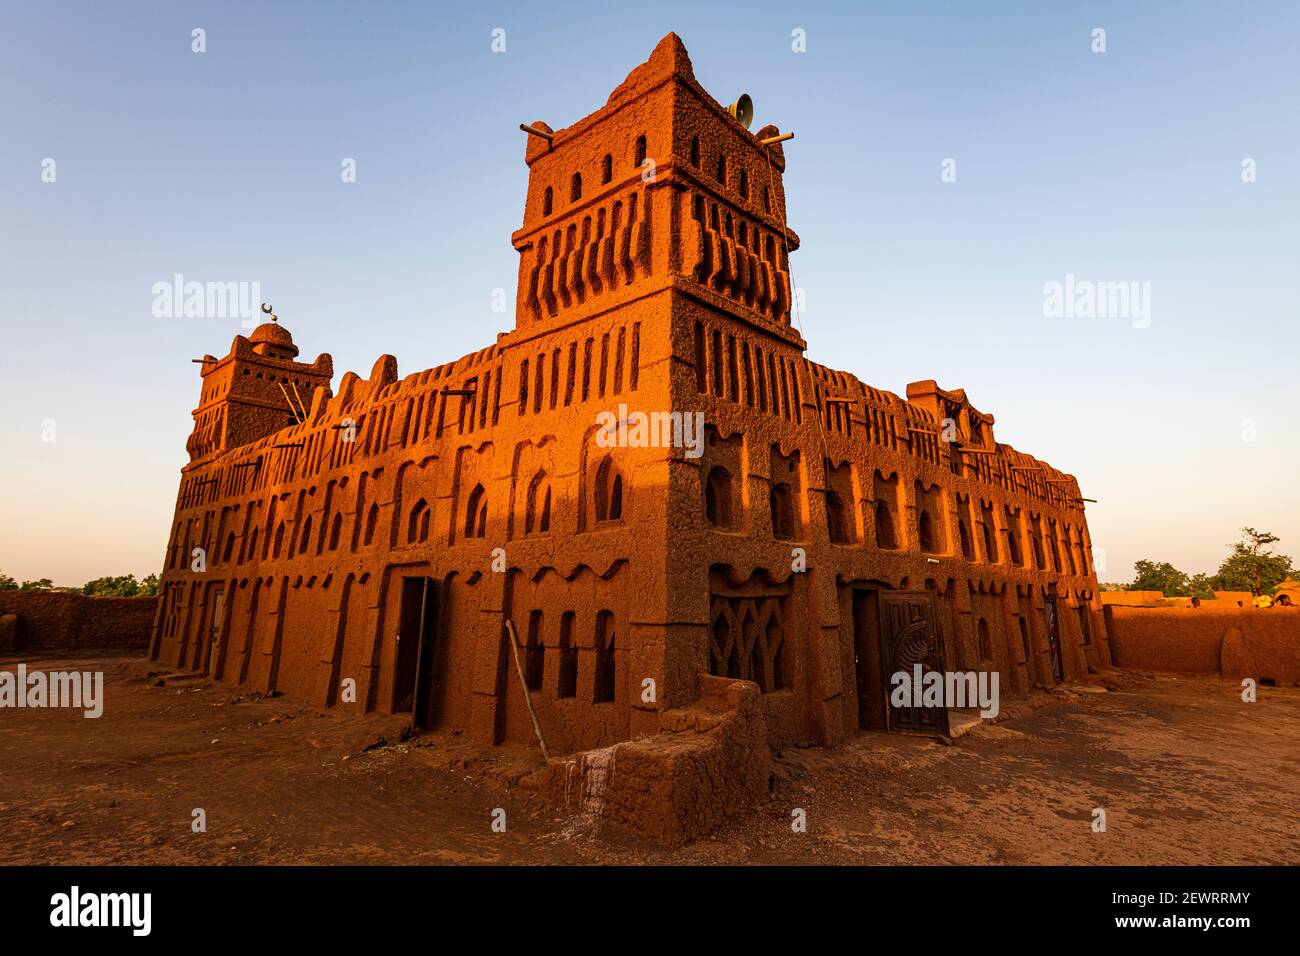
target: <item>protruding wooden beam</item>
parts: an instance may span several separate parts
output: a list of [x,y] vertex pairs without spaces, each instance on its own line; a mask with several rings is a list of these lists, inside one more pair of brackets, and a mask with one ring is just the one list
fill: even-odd
[[795,134],[791,131],[786,133],[760,140],[761,145],[767,146],[793,139]]
[[532,126],[521,123],[518,128],[524,132],[543,139],[549,143],[553,141],[553,134]]

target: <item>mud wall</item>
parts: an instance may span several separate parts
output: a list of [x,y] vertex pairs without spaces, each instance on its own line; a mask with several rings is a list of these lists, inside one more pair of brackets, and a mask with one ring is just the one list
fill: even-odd
[[1109,605],[1132,607],[1146,606],[1147,607],[1160,606],[1167,603],[1163,592],[1150,590],[1130,591],[1101,591],[1099,596],[1103,605]]
[[158,601],[157,597],[90,597],[66,592],[44,591],[0,591],[0,617],[10,614],[17,615],[16,627],[0,629],[0,651],[107,649],[147,650]]
[[699,696],[692,705],[668,711],[659,734],[550,762],[548,785],[555,803],[663,843],[677,845],[699,838],[714,830],[730,816],[752,810],[767,795],[769,780],[769,742],[759,687],[752,682],[699,675]]
[[1268,609],[1146,608],[1107,606],[1105,612],[1115,664],[1123,668],[1215,674],[1230,678],[1251,677],[1286,683],[1300,682],[1300,608],[1277,607]]

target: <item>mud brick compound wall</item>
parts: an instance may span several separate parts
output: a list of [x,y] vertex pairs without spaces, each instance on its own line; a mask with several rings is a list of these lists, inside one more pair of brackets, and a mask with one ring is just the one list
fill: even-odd
[[[0,591],[0,653],[35,650],[79,650],[86,649],[147,650],[158,602],[157,597],[89,597],[74,593],[51,591]],[[15,619],[5,621],[10,614]]]
[[1107,606],[1105,616],[1115,664],[1122,668],[1214,674],[1234,679],[1246,677],[1286,684],[1300,682],[1300,607],[1222,609]]

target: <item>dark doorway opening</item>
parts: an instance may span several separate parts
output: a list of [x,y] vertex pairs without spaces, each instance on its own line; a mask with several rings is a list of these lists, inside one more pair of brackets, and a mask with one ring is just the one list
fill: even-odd
[[435,722],[433,685],[436,625],[436,582],[426,577],[403,577],[399,617],[396,671],[394,684],[393,713],[412,713],[412,725],[417,728],[427,728]]
[[1044,610],[1046,632],[1050,650],[1053,680],[1057,684],[1063,683],[1064,678],[1056,600],[1053,596],[1045,599]]
[[865,588],[854,588],[852,592],[852,612],[859,730],[888,730],[886,689],[888,682],[882,671],[879,604],[878,590]]
[[218,650],[222,637],[222,631],[224,620],[224,599],[225,589],[224,585],[216,585],[211,593],[211,609],[207,637],[207,659],[205,663],[204,672],[215,677],[218,660]]

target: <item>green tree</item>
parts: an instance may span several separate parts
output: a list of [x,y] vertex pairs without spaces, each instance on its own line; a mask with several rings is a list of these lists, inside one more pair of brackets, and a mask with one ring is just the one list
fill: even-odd
[[1132,591],[1158,591],[1167,596],[1183,596],[1188,595],[1189,577],[1166,561],[1158,563],[1143,559],[1135,562],[1135,579],[1127,588]]
[[27,591],[44,591],[53,589],[53,583],[51,579],[45,578],[40,579],[25,581],[20,585],[20,590]]
[[0,590],[15,590],[19,588],[19,584],[16,580],[0,571]]
[[1215,590],[1217,589],[1216,576],[1204,573],[1197,573],[1189,579],[1188,589],[1190,596],[1205,599],[1213,599]]
[[81,594],[92,596],[121,596],[125,597],[146,596],[156,596],[159,591],[159,579],[157,574],[151,574],[138,582],[133,574],[117,576],[108,576],[92,580],[79,589]]
[[1214,579],[1219,590],[1253,591],[1257,588],[1267,594],[1272,592],[1283,579],[1294,573],[1290,556],[1273,553],[1272,545],[1281,539],[1269,532],[1247,527],[1242,529],[1244,538],[1230,546],[1231,552],[1221,565]]
[[92,596],[122,596],[129,597],[138,595],[140,586],[133,574],[104,577],[90,581],[81,588],[81,594]]

